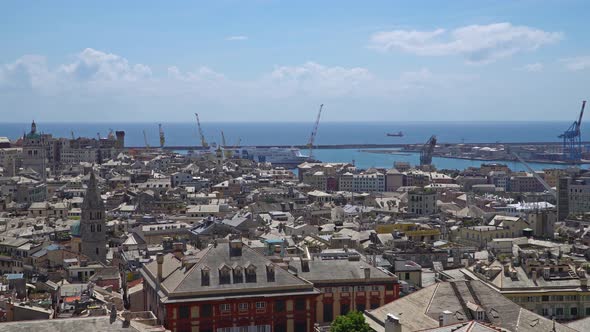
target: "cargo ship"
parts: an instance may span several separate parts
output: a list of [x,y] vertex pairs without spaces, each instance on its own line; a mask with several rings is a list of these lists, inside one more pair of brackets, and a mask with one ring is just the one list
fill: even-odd
[[402,137],[404,136],[403,132],[400,131],[396,133],[387,133],[386,135],[390,137]]

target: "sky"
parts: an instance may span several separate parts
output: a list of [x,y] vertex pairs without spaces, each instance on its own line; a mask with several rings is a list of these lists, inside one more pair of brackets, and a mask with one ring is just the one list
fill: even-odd
[[313,121],[320,105],[324,104],[323,121],[574,121],[578,115],[581,101],[590,97],[590,40],[587,36],[590,2],[584,0],[462,1],[303,1],[244,0],[188,1],[6,1],[0,2],[0,115],[4,122],[28,122],[32,120],[50,122],[179,122],[192,121],[197,111],[203,121],[250,121],[254,122]]

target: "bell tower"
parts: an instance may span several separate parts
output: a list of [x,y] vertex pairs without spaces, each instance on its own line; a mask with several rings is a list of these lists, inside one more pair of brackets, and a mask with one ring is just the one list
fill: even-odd
[[106,235],[105,208],[97,186],[97,183],[94,171],[91,171],[87,190],[83,202],[81,210],[80,232],[81,240],[81,252],[91,260],[95,261],[106,262]]

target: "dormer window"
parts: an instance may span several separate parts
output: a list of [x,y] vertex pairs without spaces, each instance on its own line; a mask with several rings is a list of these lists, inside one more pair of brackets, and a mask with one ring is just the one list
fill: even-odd
[[206,266],[201,269],[201,285],[204,286],[209,286],[210,284],[210,269]]
[[246,267],[246,282],[249,283],[255,283],[256,281],[256,267],[253,265],[251,264]]
[[219,276],[220,284],[230,284],[231,282],[231,270],[227,265],[223,265],[219,270]]
[[274,282],[275,280],[275,269],[273,264],[271,263],[266,266],[267,280],[269,282]]
[[243,270],[241,266],[235,266],[233,270],[233,277],[234,283],[243,283]]

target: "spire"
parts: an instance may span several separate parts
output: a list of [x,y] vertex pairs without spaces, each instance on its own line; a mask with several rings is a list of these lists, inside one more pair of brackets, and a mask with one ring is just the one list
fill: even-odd
[[31,126],[31,134],[35,134],[36,132],[36,124],[34,120],[33,119]]
[[88,186],[85,197],[83,202],[82,209],[97,209],[104,210],[104,205],[100,196],[100,193],[98,189],[97,182],[95,175],[93,170],[92,170],[89,177]]

